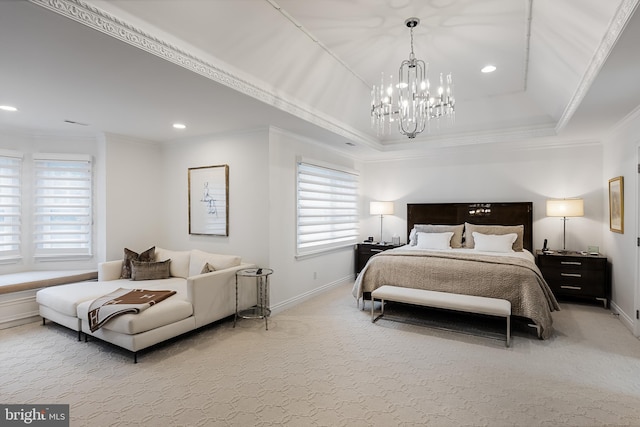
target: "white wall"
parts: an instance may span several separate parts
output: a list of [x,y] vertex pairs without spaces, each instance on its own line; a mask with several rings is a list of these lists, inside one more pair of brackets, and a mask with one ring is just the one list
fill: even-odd
[[270,240],[269,245],[270,265],[275,271],[271,285],[272,304],[276,311],[309,297],[323,289],[347,281],[353,280],[354,270],[354,248],[349,247],[320,255],[295,259],[296,235],[296,158],[301,155],[305,160],[314,160],[357,171],[360,167],[354,160],[328,149],[324,146],[296,135],[272,128],[269,139],[270,223]]
[[161,209],[166,196],[162,181],[163,174],[161,146],[157,143],[133,139],[117,135],[106,134],[100,143],[101,147],[100,163],[103,163],[104,174],[101,178],[98,201],[98,221],[101,227],[98,231],[103,247],[104,258],[98,261],[122,259],[125,247],[137,252],[143,251],[150,247],[158,244],[158,238],[163,229]]
[[425,157],[370,163],[365,164],[363,175],[362,222],[361,237],[374,236],[377,241],[380,231],[380,220],[378,216],[368,215],[368,202],[372,200],[395,200],[395,215],[384,217],[383,230],[383,240],[390,241],[393,234],[401,235],[401,241],[406,243],[406,203],[448,202],[492,202],[533,201],[534,235],[534,248],[541,248],[546,237],[550,248],[562,248],[562,219],[546,217],[546,198],[583,197],[585,205],[585,217],[568,219],[566,249],[585,250],[590,245],[602,246],[603,196],[602,190],[603,182],[601,168],[602,146],[595,144],[559,147],[531,148],[513,147],[507,144],[481,146],[473,148],[441,150]]
[[[268,244],[269,240],[269,216],[268,131],[264,129],[233,134],[201,137],[188,140],[175,141],[166,145],[163,150],[161,184],[163,196],[160,212],[164,225],[157,240],[168,249],[179,250],[198,249],[209,252],[241,255],[243,261],[267,266],[269,262]],[[225,165],[229,165],[229,236],[189,235],[188,198],[188,169],[195,167]]]
[[[640,304],[637,299],[640,292],[637,279],[638,257],[638,249],[636,245],[638,218],[637,212],[638,206],[638,171],[640,139],[640,111],[639,109],[606,138],[605,145],[603,167],[604,178],[603,183],[603,202],[602,209],[606,219],[603,223],[604,237],[603,242],[612,264],[613,302],[613,307],[620,315],[621,320],[638,336],[640,332],[639,322],[635,318],[635,312]],[[624,176],[624,234],[616,233],[609,231],[608,218],[608,180],[618,176]]]

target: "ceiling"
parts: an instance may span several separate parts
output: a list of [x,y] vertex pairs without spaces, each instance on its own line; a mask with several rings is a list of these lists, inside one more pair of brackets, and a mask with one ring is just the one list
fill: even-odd
[[[0,112],[0,128],[86,134],[106,132],[169,143],[188,138],[273,126],[294,132],[365,159],[414,154],[426,150],[491,143],[534,143],[595,141],[640,105],[640,55],[633,44],[640,38],[640,16],[633,15],[639,0],[257,0],[92,0],[84,3],[79,0],[13,0],[0,2],[0,105],[16,105],[18,113]],[[453,73],[457,105],[455,123],[432,124],[430,130],[411,141],[395,132],[379,136],[370,128],[370,85],[379,82],[381,74],[393,74],[410,52],[409,33],[403,22],[414,15],[422,20],[414,32],[415,56],[429,62],[432,84],[441,73]],[[497,66],[495,73],[483,74],[479,70],[488,63]],[[176,121],[188,126],[182,131],[171,128]]]

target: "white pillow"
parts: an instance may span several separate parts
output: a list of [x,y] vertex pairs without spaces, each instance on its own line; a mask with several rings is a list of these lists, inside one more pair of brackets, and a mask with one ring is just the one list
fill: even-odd
[[474,249],[479,251],[494,252],[500,252],[505,253],[510,252],[514,252],[513,248],[513,244],[517,238],[517,233],[512,233],[500,235],[490,235],[474,232],[472,234],[475,244]]
[[241,256],[209,253],[195,249],[191,251],[191,258],[189,266],[189,276],[193,276],[201,274],[203,268],[207,263],[217,271],[241,265]]
[[189,266],[191,251],[173,251],[156,247],[155,256],[156,261],[164,261],[171,258],[170,267],[170,273],[172,277],[178,277],[185,278],[189,277]]
[[420,249],[451,249],[450,243],[452,235],[455,233],[451,232],[434,233],[416,232],[417,240],[416,247]]

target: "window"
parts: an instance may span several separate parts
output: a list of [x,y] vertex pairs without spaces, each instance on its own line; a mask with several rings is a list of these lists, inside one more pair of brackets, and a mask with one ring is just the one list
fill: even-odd
[[34,253],[35,258],[79,258],[91,255],[92,217],[92,165],[89,157],[51,154],[36,154],[34,158]]
[[21,255],[21,177],[22,155],[5,152],[0,152],[0,259],[18,259]]
[[358,237],[358,175],[353,173],[303,162],[298,162],[297,167],[297,254],[301,255],[313,253],[344,246],[355,244]]

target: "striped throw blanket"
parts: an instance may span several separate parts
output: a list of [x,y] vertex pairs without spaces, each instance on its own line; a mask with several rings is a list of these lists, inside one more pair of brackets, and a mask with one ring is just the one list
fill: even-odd
[[95,299],[90,305],[88,315],[90,330],[94,332],[104,325],[108,321],[117,316],[128,313],[132,313],[136,314],[162,301],[175,294],[177,291],[169,290],[152,290],[120,288],[111,293]]

